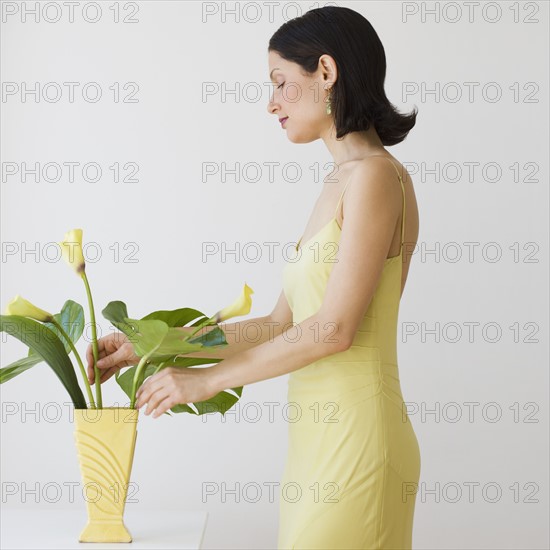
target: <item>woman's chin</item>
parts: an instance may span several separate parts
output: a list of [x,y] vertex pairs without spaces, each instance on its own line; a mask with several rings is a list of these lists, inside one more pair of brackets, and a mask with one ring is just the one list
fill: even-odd
[[287,130],[287,137],[292,143],[301,144],[313,142],[315,138],[308,134],[302,133],[297,133],[290,130]]

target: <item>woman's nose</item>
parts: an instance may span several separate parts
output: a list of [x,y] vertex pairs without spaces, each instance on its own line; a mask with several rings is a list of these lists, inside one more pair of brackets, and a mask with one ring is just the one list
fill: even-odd
[[268,102],[267,106],[267,110],[269,114],[274,114],[277,107],[275,103],[273,101],[273,96],[271,96]]

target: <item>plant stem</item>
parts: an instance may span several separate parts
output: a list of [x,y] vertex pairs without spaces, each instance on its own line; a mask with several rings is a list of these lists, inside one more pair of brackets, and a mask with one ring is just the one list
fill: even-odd
[[138,387],[141,383],[140,379],[150,356],[157,350],[159,346],[156,346],[155,348],[141,358],[139,363],[134,374],[134,379],[133,379],[131,395],[130,408],[135,408],[136,395]]
[[153,374],[155,374],[161,370],[166,362],[165,360],[165,362],[161,362],[155,370]]
[[97,404],[97,408],[102,409],[102,397],[101,390],[100,373],[97,364],[99,357],[96,327],[95,315],[91,291],[85,271],[82,271],[82,276],[86,289],[89,307],[92,332],[92,345],[94,361],[94,368],[95,384]]
[[53,317],[51,321],[53,323],[66,340],[74,354],[80,368],[81,373],[84,380],[85,385],[89,400],[92,408],[96,408],[93,396],[89,382],[87,376],[86,371],[80,356],[77,351],[71,339],[61,325]]
[[196,326],[194,331],[190,333],[187,339],[188,340],[190,340],[199,330],[205,326],[212,324],[217,324],[212,322],[214,320],[211,318],[207,318],[200,323]]

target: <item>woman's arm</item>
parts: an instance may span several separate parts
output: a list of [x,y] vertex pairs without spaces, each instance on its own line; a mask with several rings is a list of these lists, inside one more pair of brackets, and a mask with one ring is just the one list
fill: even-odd
[[[218,358],[225,359],[264,343],[271,341],[292,325],[292,314],[284,293],[281,292],[279,299],[272,312],[268,315],[231,323],[222,323],[218,325],[224,333],[228,345],[211,351],[207,350],[186,354],[186,356],[201,358]],[[208,326],[198,331],[197,335],[208,333],[216,326]],[[192,327],[179,327],[181,331],[190,332],[196,329]]]
[[[217,326],[223,331],[228,345],[211,351],[206,350],[192,353],[186,353],[185,357],[210,358],[218,358],[225,359],[265,342],[281,333],[281,328],[277,326],[278,324],[268,315],[249,319],[244,321],[229,323],[221,323]],[[216,326],[209,326],[201,329],[196,333],[196,336],[211,332]],[[180,331],[191,332],[196,329],[192,327],[179,327]]]
[[315,361],[346,349],[350,346],[349,339],[342,336],[338,329],[341,324],[319,312],[318,313],[293,326],[277,336],[271,341],[266,342],[244,351],[207,369],[210,376],[212,391],[216,393],[231,388],[245,385],[289,373]]
[[166,368],[148,378],[137,392],[136,408],[140,408],[147,404],[146,416],[154,411],[153,418],[157,418],[174,405],[182,403],[195,403],[206,400],[229,388],[234,388],[281,375],[297,369],[320,358],[348,348],[350,344],[348,339],[344,339],[339,331],[334,330],[340,325],[332,314],[328,316],[321,312],[316,314],[275,337],[272,341],[268,341],[245,350],[210,367],[202,368]]

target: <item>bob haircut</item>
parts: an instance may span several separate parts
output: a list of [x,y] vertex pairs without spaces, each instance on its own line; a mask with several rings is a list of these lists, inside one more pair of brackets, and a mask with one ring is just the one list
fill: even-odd
[[349,8],[329,5],[311,10],[300,16],[286,22],[274,33],[269,42],[268,51],[274,51],[286,60],[299,64],[307,75],[317,71],[319,58],[322,54],[330,54],[334,59],[338,69],[338,77],[331,90],[331,108],[333,113],[337,139],[343,138],[347,134],[354,131],[366,131],[373,125],[384,145],[390,146],[402,142],[415,124],[418,110],[414,109],[410,114],[401,114],[389,101],[384,90],[386,71],[386,60],[384,48],[376,32],[368,20],[359,13]]

